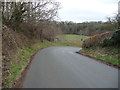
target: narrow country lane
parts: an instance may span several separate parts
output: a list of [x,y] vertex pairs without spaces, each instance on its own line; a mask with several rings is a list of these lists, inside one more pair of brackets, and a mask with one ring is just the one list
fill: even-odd
[[118,69],[114,68],[102,63],[96,61],[87,57],[80,55],[74,52],[81,50],[79,49],[81,48],[69,47],[50,47],[39,51],[35,56],[28,71],[24,81],[23,83],[23,87],[21,88],[118,88]]

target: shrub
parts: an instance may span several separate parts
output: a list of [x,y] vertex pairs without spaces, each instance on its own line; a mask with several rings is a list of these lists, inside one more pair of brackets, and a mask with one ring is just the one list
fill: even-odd
[[117,30],[113,35],[111,38],[111,44],[114,45],[120,45],[120,30]]
[[111,38],[109,39],[104,39],[103,44],[103,46],[120,46],[120,30],[116,30],[113,34]]
[[103,46],[110,46],[111,42],[110,39],[106,38],[105,38],[103,42]]

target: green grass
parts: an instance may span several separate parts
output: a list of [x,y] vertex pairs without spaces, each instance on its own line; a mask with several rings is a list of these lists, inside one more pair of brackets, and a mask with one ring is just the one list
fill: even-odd
[[73,42],[66,42],[62,41],[52,42],[44,41],[44,44],[47,44],[49,46],[64,46],[77,47],[81,47],[81,45],[79,44],[77,44]]
[[85,39],[89,37],[81,35],[68,34],[64,34],[66,35],[62,35],[56,36],[61,39],[74,40],[80,41],[81,39]]
[[81,50],[81,53],[83,53],[91,56],[97,59],[99,59],[105,62],[111,63],[111,64],[115,65],[120,66],[120,62],[119,57],[118,59],[119,54],[118,50],[120,50],[120,48],[116,47],[107,47],[95,46],[93,47]]
[[15,56],[10,65],[10,69],[11,75],[10,74],[7,78],[6,76],[5,83],[5,84],[4,88],[8,88],[12,87],[13,82],[20,76],[20,74],[25,67],[28,63],[30,59],[31,56],[40,49],[43,48],[49,47],[52,46],[63,46],[78,47],[82,47],[78,44],[77,44],[70,42],[60,42],[62,41],[53,42],[55,41],[51,42],[45,40],[43,43],[38,43],[31,46],[26,47],[22,49],[18,49],[15,53],[14,51],[14,56]]
[[103,56],[95,55],[93,56],[106,62],[107,62],[111,63],[115,65],[119,65],[120,61],[116,59],[112,58],[111,58],[108,56]]

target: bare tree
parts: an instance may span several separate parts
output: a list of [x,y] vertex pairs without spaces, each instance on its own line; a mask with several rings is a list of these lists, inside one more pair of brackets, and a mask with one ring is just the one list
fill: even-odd
[[[16,2],[2,2],[2,9],[3,23],[7,25],[8,26],[12,27],[15,31],[24,32],[26,33],[24,34],[31,34],[31,35],[35,34],[37,35],[33,35],[37,37],[39,36],[39,38],[42,38],[42,32],[44,31],[42,31],[47,24],[44,24],[50,21],[53,21],[57,15],[57,12],[60,7],[60,3],[57,2],[52,0],[41,0],[37,2],[18,2],[20,1]],[[26,28],[26,30],[24,29],[23,28]],[[22,27],[22,30],[21,28]]]
[[120,15],[118,14],[117,14],[113,17],[107,17],[109,23],[113,25],[115,29],[120,29]]

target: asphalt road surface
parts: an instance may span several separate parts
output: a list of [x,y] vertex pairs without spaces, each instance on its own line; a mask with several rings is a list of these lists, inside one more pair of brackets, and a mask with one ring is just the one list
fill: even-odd
[[80,55],[74,52],[81,50],[79,49],[81,48],[67,47],[50,47],[39,51],[35,56],[28,71],[24,81],[23,84],[23,88],[118,88],[118,69],[111,67],[107,65],[94,60],[84,56]]

